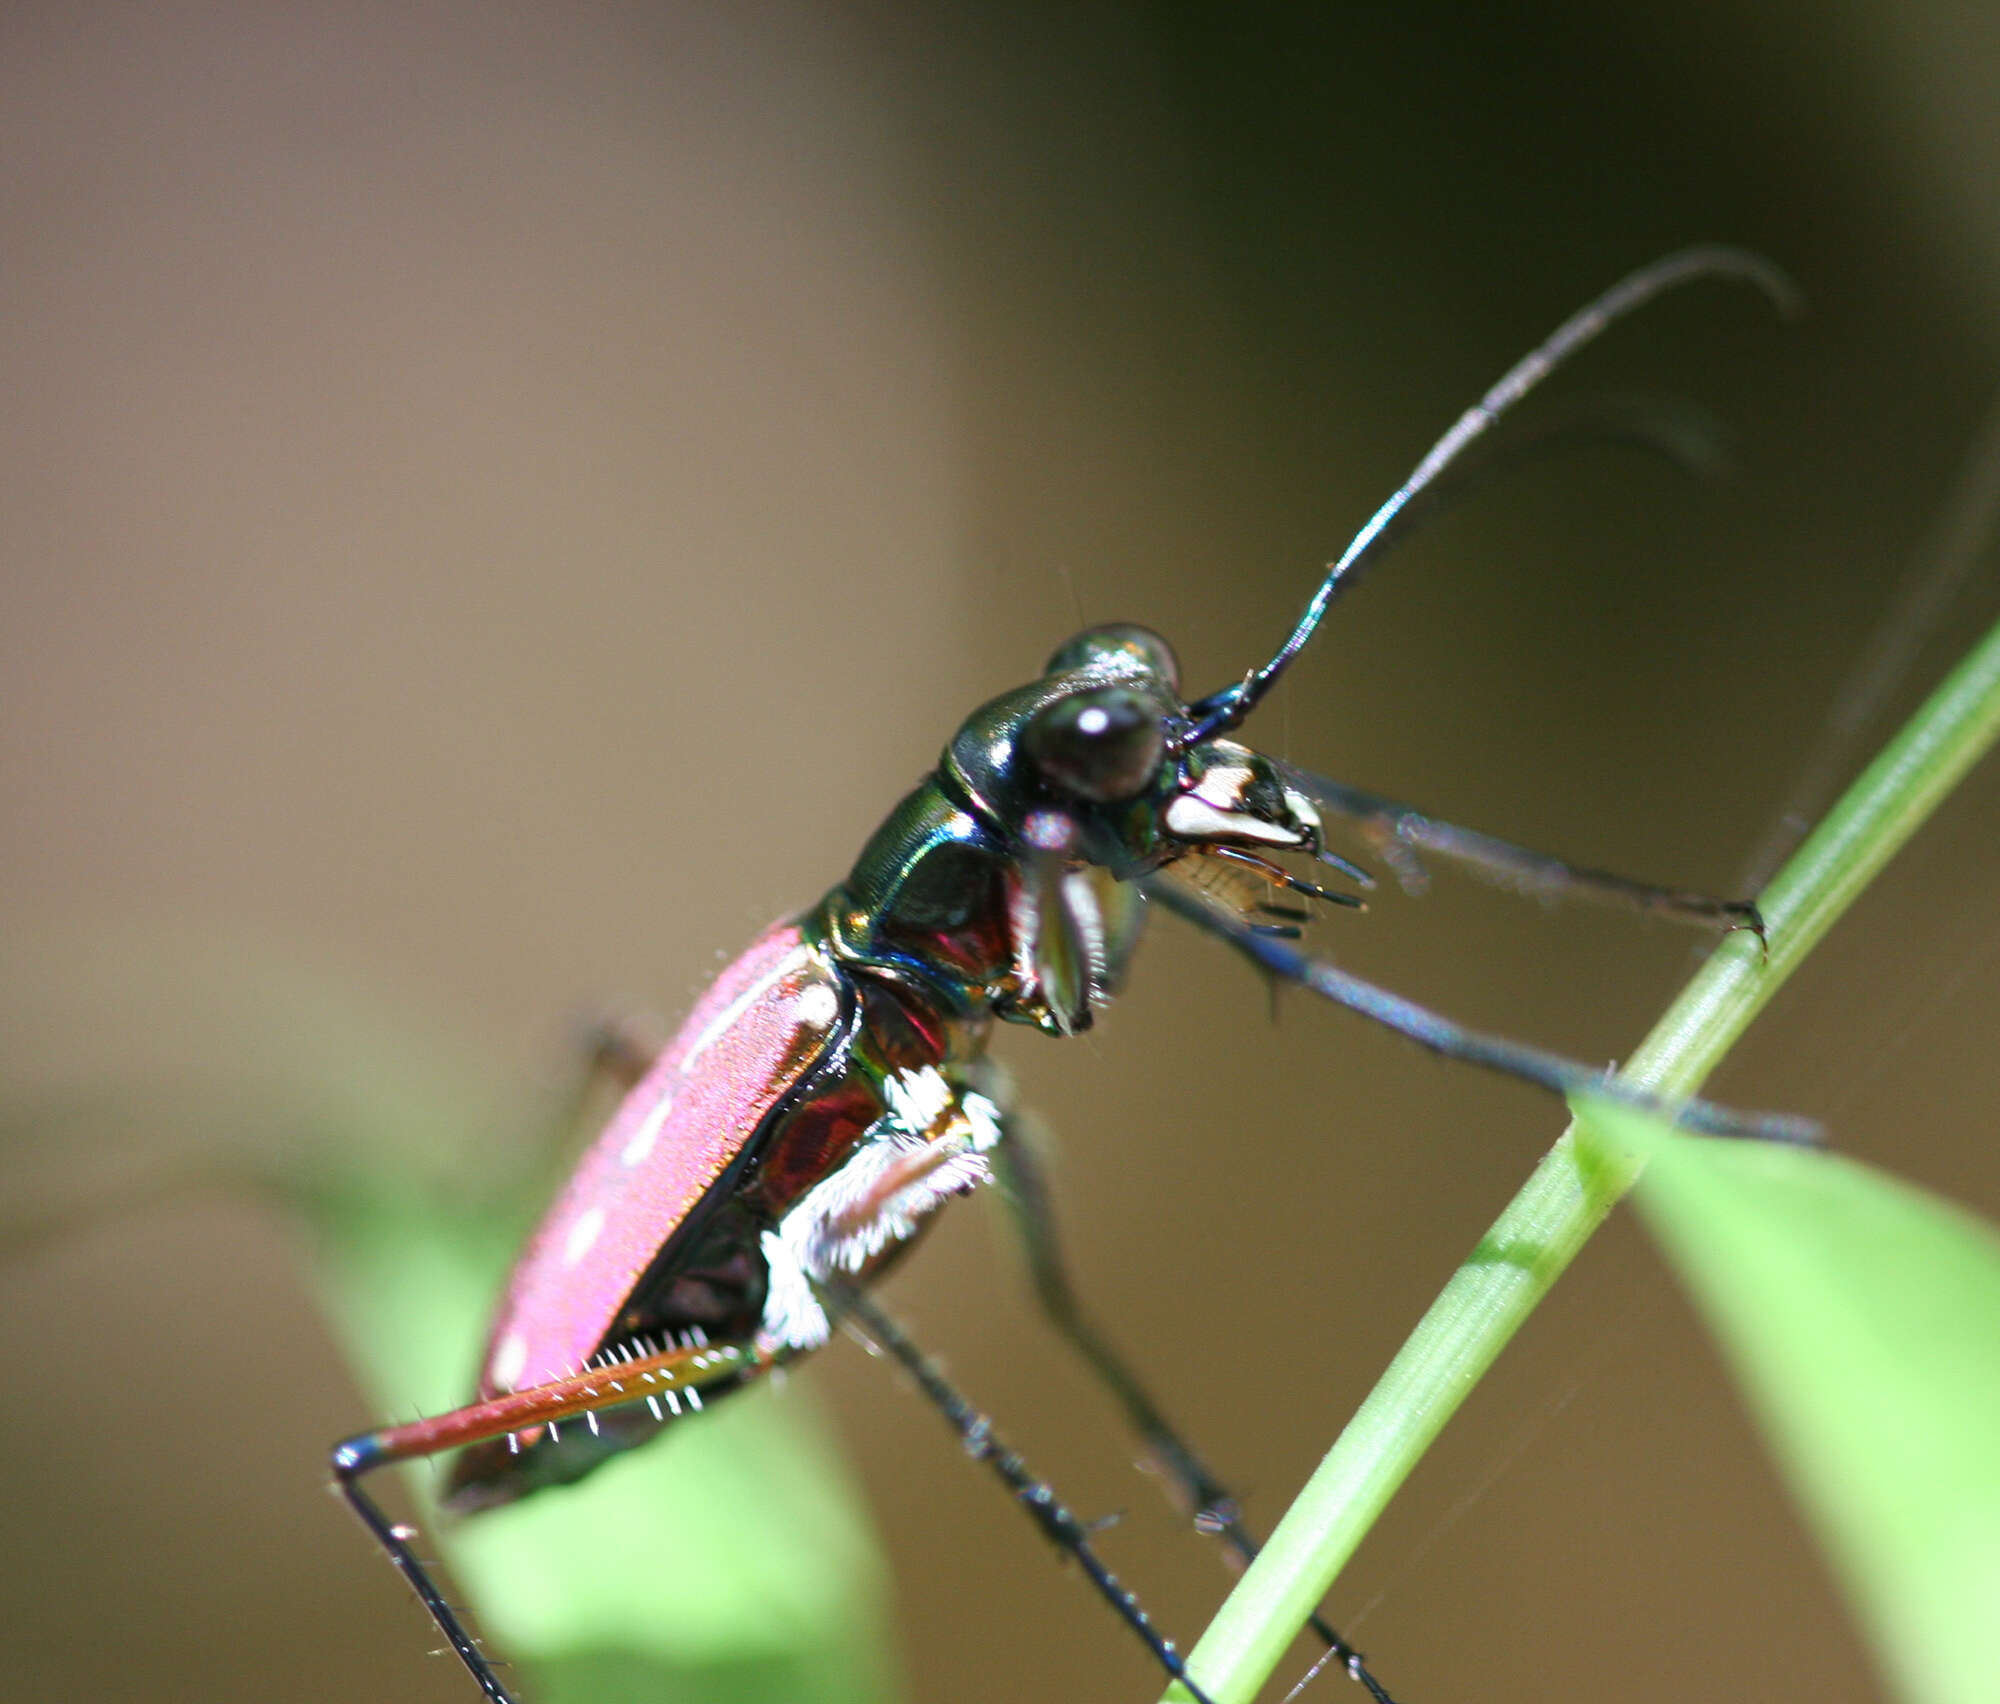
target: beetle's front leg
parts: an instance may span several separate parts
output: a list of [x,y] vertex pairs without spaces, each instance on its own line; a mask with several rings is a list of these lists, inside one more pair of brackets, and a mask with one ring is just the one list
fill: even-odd
[[1450,860],[1493,887],[1519,896],[1547,901],[1576,900],[1724,931],[1744,929],[1764,940],[1766,928],[1755,904],[1642,881],[1613,872],[1575,864],[1430,815],[1404,803],[1310,773],[1286,763],[1281,772],[1318,807],[1352,821],[1410,890],[1419,890],[1427,880],[1417,856],[1426,852]]
[[1519,1079],[1559,1095],[1596,1094],[1660,1116],[1686,1129],[1709,1135],[1807,1145],[1817,1144],[1824,1134],[1814,1121],[1790,1115],[1743,1112],[1700,1098],[1670,1098],[1626,1082],[1604,1070],[1552,1052],[1470,1028],[1310,954],[1227,911],[1185,881],[1170,866],[1144,879],[1146,895],[1199,927],[1229,943],[1269,975],[1300,986],[1400,1034],[1432,1052]]

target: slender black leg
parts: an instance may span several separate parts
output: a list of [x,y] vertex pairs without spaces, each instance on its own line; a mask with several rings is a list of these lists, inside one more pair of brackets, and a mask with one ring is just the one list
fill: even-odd
[[331,1460],[338,1489],[404,1577],[450,1645],[491,1704],[516,1704],[499,1679],[489,1658],[411,1547],[414,1529],[390,1522],[359,1483],[360,1476],[379,1463],[365,1455],[365,1437],[337,1447]]
[[[1124,1411],[1128,1422],[1192,1511],[1198,1529],[1218,1535],[1232,1554],[1246,1566],[1261,1546],[1242,1516],[1237,1500],[1178,1433],[1131,1370],[1083,1312],[1061,1255],[1047,1182],[1020,1114],[1009,1114],[1005,1138],[993,1149],[1001,1190],[1021,1233],[1038,1300],[1053,1326],[1098,1377]],[[1395,1703],[1367,1667],[1362,1656],[1317,1612],[1309,1624],[1334,1657],[1381,1704]]]
[[1420,888],[1425,880],[1417,854],[1428,853],[1451,860],[1489,884],[1522,897],[1550,901],[1573,899],[1723,930],[1748,929],[1763,939],[1764,925],[1754,903],[1726,900],[1687,890],[1651,884],[1606,871],[1579,866],[1428,815],[1407,804],[1336,782],[1286,764],[1282,766],[1288,779],[1319,806],[1354,822],[1408,888]]
[[1789,1115],[1742,1113],[1703,1099],[1669,1099],[1618,1081],[1606,1072],[1550,1052],[1471,1029],[1304,952],[1290,942],[1261,932],[1239,917],[1224,912],[1197,890],[1175,879],[1171,865],[1143,882],[1147,895],[1204,930],[1226,940],[1267,973],[1299,985],[1409,1038],[1432,1052],[1521,1079],[1561,1095],[1591,1093],[1650,1111],[1690,1130],[1713,1135],[1811,1145],[1823,1134],[1813,1121]]
[[647,1074],[661,1051],[661,1043],[637,1020],[626,1017],[597,1014],[584,1019],[576,1030],[576,1046],[583,1060],[583,1079],[580,1097],[607,1083],[627,1093]]
[[1170,1677],[1184,1686],[1200,1704],[1213,1702],[1194,1680],[1173,1643],[1161,1635],[1139,1602],[1096,1554],[1087,1529],[1047,1483],[1034,1477],[1021,1457],[996,1435],[991,1421],[952,1386],[939,1369],[871,1299],[849,1285],[826,1284],[822,1289],[832,1313],[856,1326],[866,1338],[902,1365],[952,1428],[971,1457],[988,1465],[1053,1545],[1075,1561],[1110,1607],[1137,1635]]

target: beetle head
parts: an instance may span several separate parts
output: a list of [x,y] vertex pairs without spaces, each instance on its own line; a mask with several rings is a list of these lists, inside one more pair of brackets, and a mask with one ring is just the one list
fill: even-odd
[[1142,873],[1187,852],[1217,846],[1312,853],[1319,849],[1319,821],[1309,801],[1286,784],[1276,765],[1249,748],[1220,737],[1200,737],[1193,710],[1180,697],[1178,664],[1166,640],[1137,624],[1114,624],[1086,629],[1053,653],[1040,680],[985,705],[966,721],[946,753],[946,768],[988,823],[1015,838],[1023,855],[1099,865],[1122,879]]

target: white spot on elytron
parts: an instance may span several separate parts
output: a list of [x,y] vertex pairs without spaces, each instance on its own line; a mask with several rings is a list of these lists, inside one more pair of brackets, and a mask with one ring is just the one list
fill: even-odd
[[517,1331],[508,1333],[496,1348],[491,1371],[494,1384],[504,1390],[516,1389],[525,1370],[528,1354],[528,1345],[522,1334]]
[[838,995],[832,987],[823,983],[814,983],[802,992],[796,1003],[796,1015],[803,1025],[817,1030],[830,1027],[838,1015],[839,1005]]
[[673,1099],[672,1094],[663,1094],[649,1111],[639,1127],[628,1140],[620,1154],[621,1163],[629,1167],[642,1163],[652,1151],[666,1120],[672,1111]]
[[591,1207],[573,1223],[565,1239],[563,1249],[563,1263],[573,1268],[584,1259],[594,1246],[605,1225],[605,1211],[600,1207]]
[[682,1058],[680,1070],[684,1076],[697,1069],[699,1058],[741,1015],[746,1009],[777,983],[793,973],[810,955],[811,949],[802,942],[734,1000],[705,1027]]

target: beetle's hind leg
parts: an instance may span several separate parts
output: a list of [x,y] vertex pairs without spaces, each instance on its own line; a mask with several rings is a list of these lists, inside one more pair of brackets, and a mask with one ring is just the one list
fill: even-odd
[[[1062,1255],[1047,1180],[1036,1148],[1039,1131],[1033,1120],[1011,1110],[1005,1114],[1005,1136],[992,1152],[1000,1191],[1019,1230],[1038,1302],[1051,1324],[1111,1394],[1131,1427],[1191,1514],[1198,1529],[1216,1535],[1240,1563],[1247,1566],[1261,1546],[1242,1515],[1238,1501],[1167,1418],[1148,1391],[1083,1310]],[[1394,1704],[1389,1694],[1368,1669],[1361,1654],[1316,1612],[1309,1624],[1331,1654],[1381,1704]]]
[[429,1567],[412,1549],[415,1528],[391,1521],[358,1481],[376,1463],[354,1456],[355,1439],[335,1449],[332,1459],[335,1486],[402,1575],[490,1704],[516,1704],[495,1673],[495,1664],[435,1580]]
[[444,1414],[358,1435],[335,1445],[329,1462],[336,1487],[407,1582],[491,1704],[517,1704],[495,1672],[495,1665],[411,1545],[416,1529],[391,1521],[359,1482],[372,1471],[397,1463],[421,1460],[470,1446],[533,1432],[579,1416],[595,1427],[594,1416],[603,1409],[643,1403],[658,1417],[658,1399],[699,1406],[699,1392],[760,1375],[779,1359],[749,1343],[665,1342],[589,1367],[571,1376],[477,1402]]
[[[504,1664],[489,1656],[439,1585],[429,1564],[413,1548],[417,1528],[391,1520],[360,1481],[376,1468],[397,1460],[420,1459],[433,1451],[399,1449],[392,1442],[393,1429],[346,1440],[331,1452],[333,1484],[404,1578],[490,1704],[516,1704],[495,1671]],[[589,1011],[570,1026],[572,1069],[545,1116],[547,1139],[540,1145],[551,1166],[565,1165],[570,1148],[598,1101],[608,1093],[626,1094],[647,1074],[661,1047],[644,1024],[620,1015]]]

